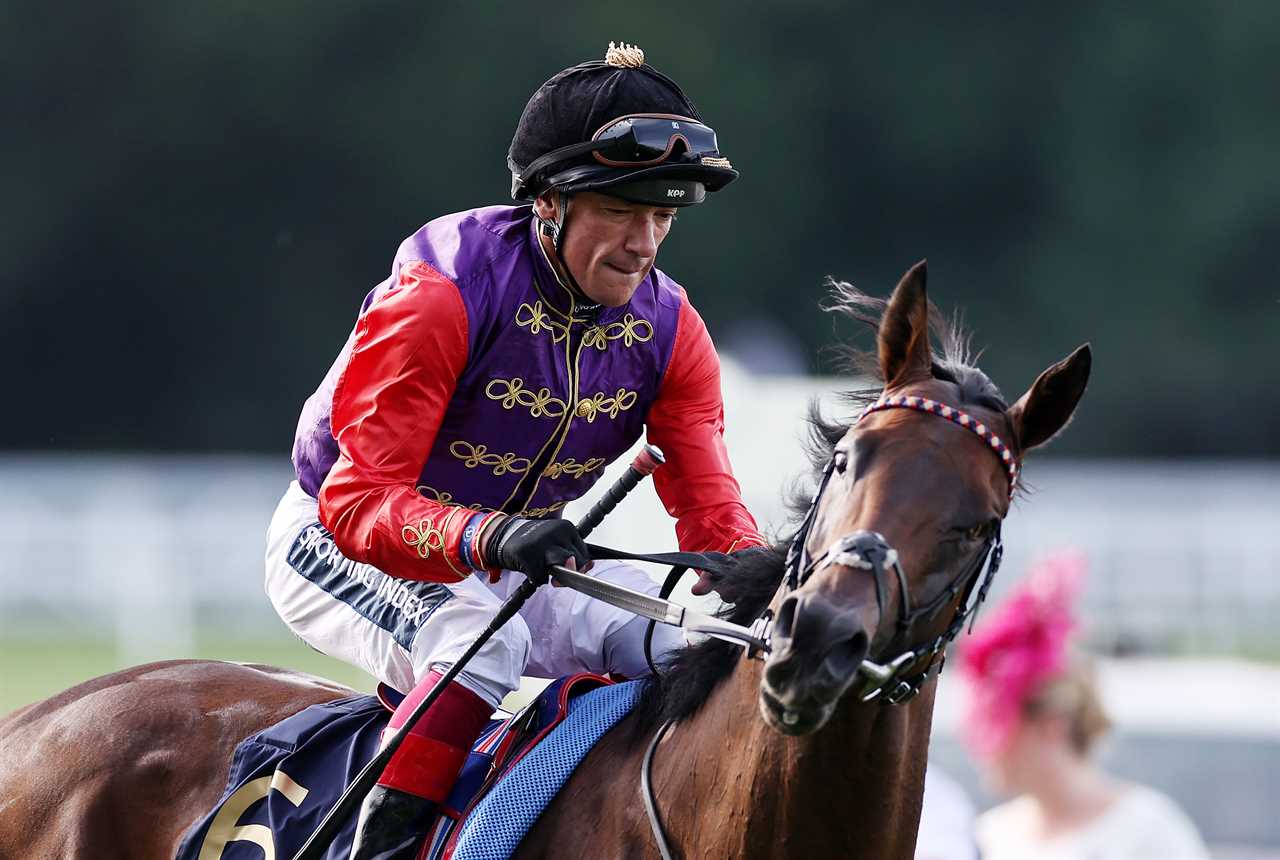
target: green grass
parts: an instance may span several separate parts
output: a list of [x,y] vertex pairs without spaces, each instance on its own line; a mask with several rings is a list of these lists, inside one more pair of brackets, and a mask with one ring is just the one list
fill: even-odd
[[[114,641],[106,639],[54,637],[27,638],[0,634],[0,716],[26,704],[44,699],[86,680],[140,663],[175,658],[200,658],[268,664],[318,675],[365,692],[373,691],[376,681],[360,670],[316,652],[288,634],[231,637],[225,634],[204,632],[197,635],[194,648],[188,653],[160,653],[134,657],[119,655]],[[509,710],[519,708],[546,683],[537,679],[524,679],[521,688],[510,695],[502,704]]]
[[136,660],[119,656],[114,641],[98,639],[21,638],[0,636],[0,715],[20,706],[43,699],[86,680],[121,669],[135,662],[183,657],[206,658],[271,664],[319,675],[364,691],[372,690],[375,682],[363,672],[312,650],[291,636],[239,638],[200,634],[190,654],[155,654]]

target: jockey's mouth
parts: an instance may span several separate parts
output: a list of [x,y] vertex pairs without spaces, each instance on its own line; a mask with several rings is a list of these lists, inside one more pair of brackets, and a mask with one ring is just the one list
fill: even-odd
[[647,271],[650,264],[645,264],[635,268],[629,268],[614,263],[606,262],[606,266],[628,277],[634,277]]

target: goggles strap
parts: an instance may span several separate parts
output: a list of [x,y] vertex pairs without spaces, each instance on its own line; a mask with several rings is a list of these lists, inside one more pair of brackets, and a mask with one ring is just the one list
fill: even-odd
[[527,187],[543,169],[571,159],[577,156],[592,152],[607,146],[609,142],[594,140],[570,145],[549,152],[531,162],[519,175],[520,182]]

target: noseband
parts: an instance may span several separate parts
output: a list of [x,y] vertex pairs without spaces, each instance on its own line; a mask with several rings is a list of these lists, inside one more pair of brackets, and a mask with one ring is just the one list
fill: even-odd
[[[999,527],[990,535],[973,563],[955,577],[935,599],[913,609],[905,575],[896,552],[879,533],[862,530],[844,536],[833,546],[815,558],[810,556],[806,545],[820,501],[836,466],[834,454],[823,470],[822,477],[805,516],[787,551],[784,586],[789,593],[801,587],[818,567],[830,563],[871,572],[875,581],[877,604],[883,618],[887,602],[887,570],[893,570],[899,586],[899,613],[892,641],[902,638],[921,620],[931,620],[959,594],[964,593],[946,630],[932,641],[906,650],[885,661],[864,660],[858,670],[866,679],[857,694],[862,702],[880,698],[893,705],[911,700],[929,678],[941,671],[947,646],[975,616],[999,567],[1003,552]],[[1017,485],[1019,466],[1010,448],[982,422],[962,411],[920,396],[884,396],[864,409],[854,423],[855,428],[872,413],[893,409],[909,409],[945,418],[979,436],[992,450],[1006,469],[1011,500]],[[971,607],[967,605],[985,563],[986,569]]]

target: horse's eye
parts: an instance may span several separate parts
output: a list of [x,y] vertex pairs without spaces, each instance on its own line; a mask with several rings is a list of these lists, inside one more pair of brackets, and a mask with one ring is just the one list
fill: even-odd
[[833,464],[836,471],[841,474],[845,473],[848,465],[848,454],[843,450],[838,450],[834,453],[833,460]]
[[965,530],[964,536],[967,541],[978,542],[986,539],[989,532],[990,525],[987,523],[982,523],[971,527]]

